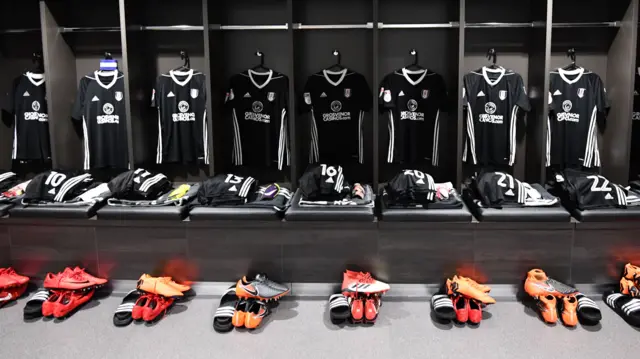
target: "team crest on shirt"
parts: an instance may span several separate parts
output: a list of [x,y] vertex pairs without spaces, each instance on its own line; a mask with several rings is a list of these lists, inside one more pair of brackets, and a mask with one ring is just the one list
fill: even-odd
[[384,90],[384,96],[383,98],[385,102],[391,102],[392,99],[391,92],[390,90]]
[[499,96],[500,100],[504,100],[503,101],[507,98],[507,92],[506,90],[502,90],[500,91],[499,92]]
[[585,89],[586,88],[579,88],[577,94],[579,98],[583,98],[584,97]]
[[269,102],[273,102],[275,98],[275,93],[273,92],[269,92],[267,98]]
[[193,99],[197,98],[199,94],[199,90],[197,89],[191,89],[190,91],[190,95]]
[[344,97],[346,98],[350,98],[351,96],[351,89],[347,88],[345,88],[344,91]]
[[430,91],[426,89],[423,89],[422,92],[422,97],[423,99],[427,99],[429,97]]
[[116,91],[115,93],[115,97],[116,101],[121,101],[123,98],[123,92],[119,91]]

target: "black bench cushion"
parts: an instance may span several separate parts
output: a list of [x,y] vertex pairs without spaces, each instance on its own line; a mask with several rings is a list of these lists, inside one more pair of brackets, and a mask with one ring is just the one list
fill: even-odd
[[91,206],[56,207],[50,206],[27,206],[17,205],[8,211],[11,217],[24,218],[72,218],[83,219],[90,218],[96,215],[96,212],[103,204],[98,204]]
[[625,209],[621,208],[613,208],[599,209],[585,210],[573,209],[571,212],[576,219],[582,222],[607,222],[630,221],[634,220],[636,221],[640,220],[640,207],[629,207]]
[[0,204],[0,216],[3,216],[7,214],[9,210],[9,209],[13,207],[13,204]]
[[109,206],[107,205],[97,211],[97,219],[120,220],[182,220],[188,216],[188,205],[178,206],[148,206],[144,207],[124,206]]
[[220,207],[196,206],[189,211],[190,221],[226,221],[249,220],[281,221],[281,216],[272,208],[249,208],[241,206],[229,207]]
[[462,208],[452,209],[434,209],[412,208],[388,208],[384,202],[385,201],[379,201],[381,220],[388,222],[472,222],[472,215],[464,203]]
[[291,206],[285,214],[286,221],[306,221],[317,222],[328,221],[351,222],[373,222],[375,219],[374,208],[350,206],[316,207],[302,207],[298,204],[301,196],[301,192],[298,188],[292,199]]

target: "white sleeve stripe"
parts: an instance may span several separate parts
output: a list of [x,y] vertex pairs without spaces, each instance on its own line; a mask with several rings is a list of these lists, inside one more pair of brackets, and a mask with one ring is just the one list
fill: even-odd
[[208,134],[207,117],[207,113],[206,109],[205,109],[203,117],[203,142],[204,158],[205,164],[209,164],[210,157],[209,153]]
[[547,122],[546,143],[546,165],[548,168],[551,164],[551,125],[550,116],[547,116]]
[[277,156],[278,160],[278,169],[280,170],[282,169],[283,157],[283,150],[284,146],[283,139],[283,118],[281,115],[281,120],[279,133],[278,148],[277,152],[278,152]]
[[390,135],[389,142],[388,155],[387,162],[392,164],[393,160],[395,147],[395,127],[394,122],[393,111],[389,109],[389,118],[388,122],[389,130],[389,137]]
[[597,113],[596,111],[597,107],[594,107],[591,117],[589,125],[589,129],[587,137],[587,143],[585,149],[583,164],[586,167],[592,167],[592,163],[594,148],[594,141],[595,117]]
[[516,131],[518,107],[514,106],[511,116],[511,120],[510,135],[511,135],[510,142],[510,151],[511,149],[510,156],[509,165],[512,166],[514,165],[516,156]]
[[91,176],[89,174],[85,174],[83,175],[77,176],[70,179],[66,181],[60,189],[57,195],[55,196],[54,197],[54,201],[62,202],[67,192],[76,185]]
[[313,163],[319,161],[319,152],[318,135],[316,121],[315,116],[313,111],[312,110],[311,125],[311,138],[310,159],[310,163]]
[[363,144],[364,140],[363,139],[363,125],[364,111],[360,111],[359,118],[358,132],[359,150],[358,157],[359,155],[359,163],[362,164],[364,160],[363,157],[364,157]]
[[467,114],[468,112],[467,121],[467,130],[469,141],[468,145],[469,145],[472,157],[473,164],[477,164],[476,149],[475,144],[474,125],[473,120],[474,122],[471,106],[469,102],[467,102]]
[[161,114],[159,106],[157,110],[158,120],[158,137],[157,150],[156,163],[161,164],[163,159],[162,154],[163,149],[162,138],[162,137]]
[[13,159],[17,159],[17,149],[18,145],[17,138],[17,134],[18,120],[17,115],[14,115],[14,132],[12,158]]
[[89,171],[90,167],[90,159],[89,142],[89,138],[87,126],[85,117],[83,114],[83,129],[84,141],[83,139],[85,155],[84,162],[84,169]]
[[432,165],[437,167],[438,163],[438,158],[439,154],[438,150],[439,146],[439,115],[440,111],[438,110],[436,114],[435,122],[434,127],[434,137],[433,141],[432,158]]
[[236,166],[242,165],[243,161],[242,154],[242,148],[241,137],[240,133],[239,126],[235,109],[233,109],[233,116],[234,132],[235,132],[234,136],[235,164]]

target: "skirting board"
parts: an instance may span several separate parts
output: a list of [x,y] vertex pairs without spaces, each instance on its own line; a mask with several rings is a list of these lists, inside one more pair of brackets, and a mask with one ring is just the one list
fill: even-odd
[[[384,295],[385,300],[397,301],[426,300],[439,290],[440,285],[434,284],[391,284],[391,290]],[[332,294],[339,292],[340,288],[340,283],[286,283],[291,289],[291,297],[295,298],[310,299],[326,299]],[[197,282],[192,286],[198,297],[218,297],[228,288],[235,283],[229,282]],[[496,285],[491,287],[491,294],[497,301],[516,301],[519,287],[511,285]],[[132,280],[115,280],[110,282],[113,288],[112,295],[124,295],[136,287],[136,281]],[[601,286],[586,284],[580,284],[575,286],[583,293],[592,298],[600,298],[602,294]]]

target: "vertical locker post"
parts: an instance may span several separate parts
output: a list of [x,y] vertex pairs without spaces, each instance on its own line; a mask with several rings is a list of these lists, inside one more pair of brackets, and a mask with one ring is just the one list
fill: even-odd
[[82,142],[79,138],[71,140],[75,132],[71,119],[72,106],[76,96],[77,82],[75,64],[75,57],[71,49],[60,34],[58,25],[45,0],[40,2],[40,19],[42,31],[43,59],[47,79],[46,90],[49,119],[49,128],[52,163],[52,169],[75,169],[82,168],[83,156]]
[[126,0],[119,0],[120,31],[122,54],[122,71],[124,75],[124,93],[127,134],[127,147],[129,162],[129,169],[133,169],[135,161],[133,149],[132,115],[131,102],[130,96],[131,92],[130,80],[129,63],[127,44],[126,10],[125,5]]
[[607,90],[612,104],[607,123],[606,130],[603,135],[602,155],[602,166],[603,172],[607,178],[616,183],[627,183],[629,172],[633,104],[634,98],[634,84],[635,78],[634,74],[636,63],[636,53],[638,26],[638,0],[631,0],[622,21],[619,29],[608,51],[607,72]]
[[462,94],[463,84],[462,82],[465,71],[465,19],[466,13],[465,0],[460,0],[459,21],[459,33],[458,58],[457,99],[457,133],[456,142],[457,146],[456,165],[456,174],[455,183],[457,183],[460,191],[462,180],[462,162],[463,140],[463,131],[464,127],[463,122],[463,104]]
[[210,22],[208,0],[202,0],[203,26],[205,69],[203,69],[207,77],[206,85],[207,97],[206,104],[207,118],[208,144],[210,160],[209,167],[209,176],[213,177],[215,174],[215,156],[214,145],[213,110],[212,99],[213,95],[212,88],[212,83],[213,75],[212,70],[213,66],[211,58],[211,50],[213,46],[212,41],[212,37],[210,33]]
[[298,169],[298,150],[296,126],[296,92],[295,83],[294,32],[293,24],[294,16],[294,0],[287,0],[287,44],[290,60],[290,65],[288,69],[289,89],[288,111],[289,113],[288,120],[289,124],[290,166],[290,178],[293,191],[297,190]]
[[372,146],[373,154],[372,158],[373,162],[373,171],[372,186],[374,193],[378,193],[380,180],[379,175],[379,127],[380,115],[378,107],[378,102],[380,82],[380,78],[379,73],[380,69],[379,60],[379,48],[380,44],[379,37],[379,0],[372,0],[373,12],[373,30],[372,28],[373,34],[373,82],[372,86],[373,102],[373,139]]

